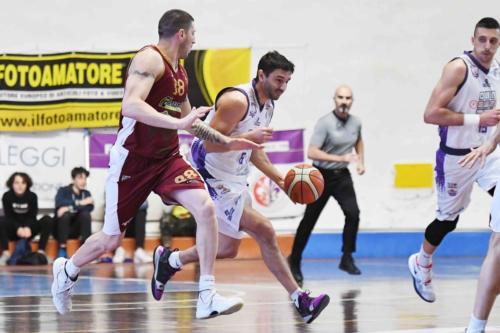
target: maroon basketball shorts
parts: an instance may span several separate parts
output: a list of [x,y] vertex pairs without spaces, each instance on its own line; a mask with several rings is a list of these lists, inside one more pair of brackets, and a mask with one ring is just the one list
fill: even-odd
[[191,189],[205,189],[204,182],[200,176],[178,153],[161,160],[148,158],[129,153],[125,148],[115,146],[111,149],[109,174],[106,183],[105,203],[106,202],[103,232],[109,235],[117,235],[125,231],[127,225],[135,215],[138,209],[152,191],[159,195],[165,204],[178,204],[171,195],[175,191]]

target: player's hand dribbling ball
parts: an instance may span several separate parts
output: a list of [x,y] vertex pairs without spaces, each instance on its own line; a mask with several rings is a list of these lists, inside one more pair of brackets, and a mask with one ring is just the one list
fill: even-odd
[[317,200],[324,190],[324,180],[319,170],[308,164],[299,164],[291,168],[286,175],[284,182],[284,190],[293,202],[303,204],[308,204]]

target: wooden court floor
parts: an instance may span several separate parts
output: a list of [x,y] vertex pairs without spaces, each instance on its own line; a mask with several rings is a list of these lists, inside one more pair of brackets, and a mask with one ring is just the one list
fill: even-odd
[[[406,266],[406,258],[389,259],[361,259],[357,261],[364,274],[358,277],[352,277],[338,270],[336,260],[306,261],[303,268],[306,282],[304,287],[311,290],[313,294],[325,292],[331,296],[331,303],[317,320],[309,325],[302,323],[281,285],[276,282],[261,260],[239,260],[217,261],[216,276],[218,288],[221,294],[241,296],[246,302],[242,310],[234,314],[206,320],[195,320],[197,266],[191,265],[184,268],[169,285],[161,302],[154,301],[149,289],[152,265],[114,264],[92,264],[82,272],[73,299],[73,312],[64,316],[57,314],[52,304],[50,294],[50,267],[1,267],[0,272],[0,332],[172,332],[191,333],[260,332],[264,333],[323,332],[333,332],[448,333],[463,332],[470,316],[481,258],[435,258],[435,287],[438,299],[434,304],[425,303],[416,296]],[[487,332],[500,332],[500,304],[495,305]]]

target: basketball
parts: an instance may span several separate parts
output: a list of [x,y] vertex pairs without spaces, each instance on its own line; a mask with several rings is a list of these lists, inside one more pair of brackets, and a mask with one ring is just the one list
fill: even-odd
[[285,190],[287,194],[293,202],[303,204],[308,204],[317,200],[324,190],[324,180],[319,170],[308,164],[300,164],[294,166],[287,172],[284,183]]

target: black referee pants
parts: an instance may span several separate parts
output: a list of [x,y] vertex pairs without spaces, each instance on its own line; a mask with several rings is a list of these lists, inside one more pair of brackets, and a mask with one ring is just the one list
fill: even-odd
[[341,249],[343,253],[352,253],[356,251],[356,241],[359,224],[359,216],[360,212],[358,206],[351,176],[348,168],[332,170],[319,169],[325,180],[325,186],[323,194],[319,197],[317,201],[307,205],[304,216],[300,223],[296,233],[291,256],[291,262],[297,264],[301,262],[303,250],[306,246],[312,231],[322,211],[331,196],[336,199],[339,204],[345,216],[345,222],[343,230],[343,244]]

